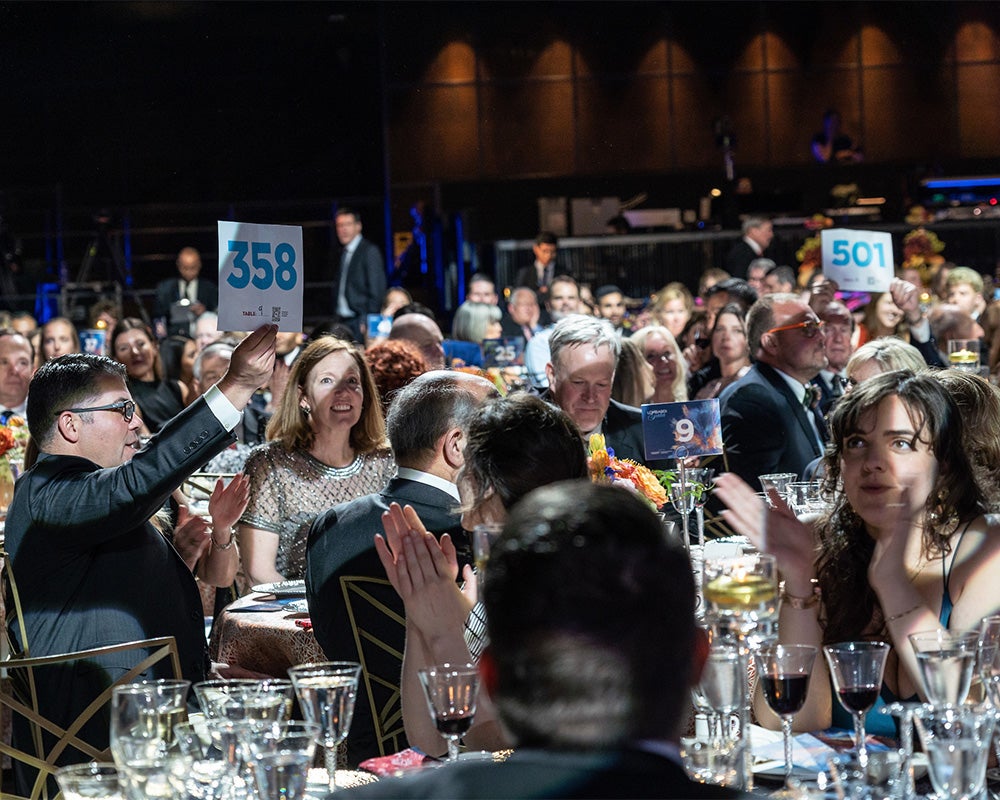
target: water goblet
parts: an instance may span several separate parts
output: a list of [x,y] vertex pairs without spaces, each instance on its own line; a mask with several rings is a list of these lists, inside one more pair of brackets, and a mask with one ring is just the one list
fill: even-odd
[[867,765],[868,758],[864,716],[874,705],[881,691],[886,659],[890,650],[890,644],[883,642],[856,641],[824,646],[824,650],[839,702],[852,716],[854,721],[856,750],[859,764],[863,767]]
[[986,696],[994,706],[1000,707],[1000,615],[984,617],[981,621],[977,646],[977,672],[985,691]]
[[924,691],[929,703],[934,706],[959,705],[965,702],[972,680],[979,640],[979,631],[956,632],[945,630],[934,630],[913,633],[908,636],[915,654]]
[[318,662],[289,668],[289,673],[306,720],[320,725],[328,779],[328,791],[336,791],[337,747],[347,736],[351,725],[362,665],[352,662]]
[[470,728],[476,712],[479,686],[479,675],[477,667],[472,664],[457,665],[443,664],[419,670],[418,674],[425,693],[429,711],[439,732],[447,739],[448,755],[446,760],[453,763],[459,756],[458,742]]
[[62,767],[54,774],[64,800],[121,800],[120,778],[116,765],[109,763],[97,763],[93,762]]
[[176,791],[190,800],[235,800],[245,784],[239,774],[240,770],[239,764],[234,762],[231,751],[224,746],[223,737],[217,733],[213,735],[214,723],[201,719],[197,723],[188,722],[175,725],[173,749],[189,758],[187,769],[172,772],[171,784]]
[[305,795],[308,773],[321,732],[320,726],[310,722],[282,722],[278,723],[250,723],[244,742],[247,759],[252,768],[260,800],[301,800]]
[[696,689],[706,705],[713,713],[710,719],[710,737],[713,741],[727,738],[728,725],[724,722],[733,714],[739,712],[744,702],[744,687],[746,683],[746,673],[738,646],[716,640],[711,647]]
[[130,762],[153,760],[165,754],[173,740],[174,725],[187,721],[186,699],[191,685],[187,680],[155,680],[122,685],[113,689],[111,705],[110,744],[115,763],[122,769]]
[[914,717],[915,724],[928,760],[928,772],[937,797],[941,800],[970,800],[983,796],[986,780],[986,769],[989,751],[989,744],[996,718],[996,710],[991,706],[983,705],[978,707],[952,706],[937,708],[926,705],[916,710]]
[[767,499],[770,506],[771,504],[769,490],[774,489],[783,500],[787,500],[789,484],[798,481],[798,475],[794,473],[773,473],[758,476],[761,488]]
[[236,720],[281,721],[289,717],[293,689],[290,681],[279,682],[248,679],[221,679],[205,681],[195,684],[193,688],[206,717]]
[[821,495],[821,481],[796,481],[788,484],[787,497],[789,506],[798,517],[806,514],[814,514],[822,511],[826,507]]
[[792,773],[792,718],[804,705],[808,691],[809,681],[818,648],[807,645],[787,645],[777,644],[761,647],[754,655],[756,661],[758,676],[766,703],[781,721],[784,749],[786,788]]

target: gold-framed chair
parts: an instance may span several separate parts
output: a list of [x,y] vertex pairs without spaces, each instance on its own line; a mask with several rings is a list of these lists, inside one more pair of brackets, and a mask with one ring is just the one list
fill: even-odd
[[407,747],[402,715],[400,682],[402,670],[403,647],[405,640],[405,620],[398,595],[387,579],[353,575],[340,575],[339,580],[359,662],[362,666],[361,681],[379,752],[382,756],[399,751]]
[[[36,772],[28,795],[1,794],[3,798],[21,798],[25,800],[45,800],[56,795],[51,778],[59,767],[58,761],[69,746],[81,753],[84,760],[110,761],[110,749],[99,749],[78,737],[82,728],[109,704],[115,687],[133,682],[153,666],[166,661],[174,678],[182,677],[178,648],[174,636],[158,637],[60,654],[31,657],[18,590],[8,554],[0,550],[3,561],[4,579],[10,590],[7,596],[12,600],[13,608],[7,608],[7,623],[3,632],[9,645],[13,643],[8,634],[11,625],[16,625],[21,645],[20,652],[14,652],[12,647],[0,664],[7,676],[0,691],[0,711],[10,713],[12,726],[27,727],[29,742],[18,747],[0,737],[0,754],[10,758],[12,765],[21,764],[26,771]],[[40,713],[39,694],[35,671],[52,667],[82,665],[100,658],[132,651],[140,655],[131,667],[112,680],[108,679],[92,698],[83,698],[88,704],[65,729]]]

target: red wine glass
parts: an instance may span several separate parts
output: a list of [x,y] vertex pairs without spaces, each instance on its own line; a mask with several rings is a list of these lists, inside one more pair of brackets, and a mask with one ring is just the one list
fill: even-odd
[[868,759],[864,721],[865,714],[873,707],[880,694],[887,655],[890,650],[890,644],[883,642],[856,641],[824,646],[824,652],[839,701],[854,719],[856,749],[859,766],[866,767]]
[[780,717],[784,744],[784,770],[786,787],[791,776],[792,768],[792,718],[804,705],[808,690],[809,680],[818,651],[816,647],[805,645],[790,645],[774,644],[763,646],[754,653],[760,683],[767,705]]

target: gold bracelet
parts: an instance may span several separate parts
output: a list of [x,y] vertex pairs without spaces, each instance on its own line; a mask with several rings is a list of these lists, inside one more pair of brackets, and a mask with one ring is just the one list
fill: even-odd
[[213,547],[218,550],[223,551],[230,549],[233,545],[234,539],[234,530],[229,526],[229,537],[228,542],[224,545],[220,545],[216,540],[214,535],[215,531],[214,527],[211,534],[211,538]]
[[886,624],[899,620],[918,610],[923,605],[922,603],[918,603],[903,612],[890,616],[885,619]]
[[821,590],[816,579],[812,579],[812,589],[811,594],[805,597],[797,596],[789,594],[784,588],[784,583],[782,583],[781,600],[791,608],[797,610],[804,610],[817,605],[821,598]]

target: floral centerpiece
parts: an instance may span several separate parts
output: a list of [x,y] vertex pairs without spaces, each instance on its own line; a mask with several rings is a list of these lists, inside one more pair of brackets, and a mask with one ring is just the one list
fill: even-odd
[[600,434],[592,434],[589,440],[588,455],[588,465],[592,482],[603,483],[622,487],[635,493],[656,509],[662,507],[668,500],[666,491],[652,471],[643,465],[628,459],[620,459],[614,455],[614,451],[606,446],[605,437]]
[[809,280],[814,273],[822,270],[822,248],[820,235],[816,235],[806,239],[802,246],[796,253],[796,257],[800,264],[798,272],[798,282],[800,286],[807,286]]
[[915,269],[919,272],[924,285],[930,285],[934,273],[945,260],[942,255],[945,245],[933,231],[929,231],[922,227],[918,227],[907,234],[903,240],[903,254],[904,258],[901,266],[905,269]]
[[[11,501],[13,492],[13,482],[23,468],[24,451],[29,437],[28,429],[23,418],[12,414],[0,428],[0,509],[5,509]],[[12,467],[16,467],[17,472],[13,471]]]

